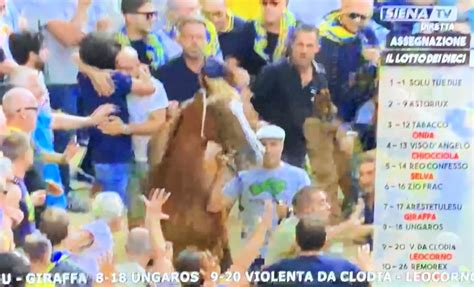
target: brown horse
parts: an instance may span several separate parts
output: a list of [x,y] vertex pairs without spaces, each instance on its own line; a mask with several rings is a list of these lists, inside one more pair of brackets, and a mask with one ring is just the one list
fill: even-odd
[[163,230],[166,239],[173,242],[175,254],[189,246],[194,246],[202,250],[208,250],[222,258],[224,251],[228,250],[227,232],[225,225],[227,214],[212,213],[206,212],[209,198],[216,182],[223,183],[221,176],[231,177],[229,173],[220,169],[221,165],[217,161],[216,153],[232,154],[238,169],[248,168],[245,163],[256,165],[261,159],[261,147],[244,115],[242,103],[238,94],[222,79],[206,79],[208,88],[206,92],[198,92],[191,101],[183,106],[180,113],[171,118],[165,128],[152,138],[149,148],[150,170],[149,184],[153,187],[164,188],[172,194],[164,208],[166,213],[170,215],[170,219],[163,223]]

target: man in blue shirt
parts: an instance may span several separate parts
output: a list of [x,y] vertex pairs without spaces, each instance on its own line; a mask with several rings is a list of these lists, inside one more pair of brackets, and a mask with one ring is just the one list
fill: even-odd
[[[352,272],[355,279],[356,274],[362,270],[347,260],[346,259],[329,257],[330,256],[319,255],[325,244],[327,235],[325,225],[317,216],[307,216],[300,219],[296,227],[296,241],[300,250],[299,255],[295,258],[282,260],[264,269],[264,271],[275,272],[289,272],[294,271],[311,272],[313,278],[313,282],[299,281],[283,284],[286,286],[314,286],[323,287],[336,286],[340,287],[347,286],[369,286],[367,282],[344,282],[341,277],[342,272]],[[327,274],[333,274],[335,278],[335,282],[318,282],[318,272],[324,272]],[[275,286],[274,283],[260,283],[259,286]]]
[[205,59],[204,54],[204,47],[206,44],[206,29],[205,22],[199,17],[184,19],[178,26],[179,34],[178,40],[183,48],[183,54],[179,57],[169,62],[157,70],[153,75],[162,82],[165,88],[169,100],[181,102],[191,99],[200,88],[199,79],[199,75],[204,64]]
[[[106,70],[115,70],[116,58],[120,50],[120,46],[111,38],[106,35],[99,33],[91,33],[82,40],[79,51],[80,57],[84,65],[80,65],[80,70],[86,74],[79,74],[78,78],[81,94],[84,98],[84,109],[87,114],[91,113],[98,107],[103,104],[114,104],[117,108],[116,116],[120,118],[124,123],[129,123],[129,115],[126,96],[132,92],[138,95],[150,95],[154,92],[154,88],[149,76],[141,74],[139,79],[134,79],[129,75],[114,71],[111,72],[111,77],[114,83],[115,89],[112,95],[104,97],[99,95],[88,76],[89,75],[97,69]],[[97,181],[105,191],[113,191],[119,193],[125,204],[128,204],[126,189],[130,173],[130,164],[133,159],[132,145],[130,131],[126,131],[123,135],[115,136],[105,135],[97,128],[91,128],[89,146],[91,150],[91,158],[94,165]]]

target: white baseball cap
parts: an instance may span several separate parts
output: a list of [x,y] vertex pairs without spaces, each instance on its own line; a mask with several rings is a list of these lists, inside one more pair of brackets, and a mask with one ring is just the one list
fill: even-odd
[[266,125],[268,126],[264,126],[258,130],[256,135],[259,140],[264,139],[275,139],[284,140],[286,135],[284,130],[280,127],[275,125]]

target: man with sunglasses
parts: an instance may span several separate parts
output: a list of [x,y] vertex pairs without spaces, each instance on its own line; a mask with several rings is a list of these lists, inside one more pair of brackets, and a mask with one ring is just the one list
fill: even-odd
[[153,25],[157,18],[157,12],[151,0],[122,0],[121,8],[125,21],[125,26],[116,35],[117,41],[123,46],[131,46],[137,51],[140,62],[149,65],[151,70],[155,70],[166,63],[170,59],[165,49],[162,38],[159,34],[152,32]]
[[230,54],[234,53],[235,48],[239,46],[240,39],[238,34],[245,24],[245,21],[239,17],[235,15],[229,10],[227,9],[225,0],[202,0],[202,9],[204,14],[206,18],[212,22],[215,26],[218,33],[219,41],[222,51],[224,58]]
[[[334,103],[338,109],[338,116],[344,122],[352,122],[356,114],[357,108],[370,98],[371,93],[367,91],[369,87],[373,86],[375,78],[375,67],[378,61],[379,53],[379,42],[374,31],[368,24],[370,24],[373,11],[373,0],[343,0],[341,9],[327,15],[324,22],[320,25],[321,49],[316,58],[321,63],[325,66],[329,83],[328,85],[332,95]],[[358,80],[364,77],[367,81],[365,82]]]

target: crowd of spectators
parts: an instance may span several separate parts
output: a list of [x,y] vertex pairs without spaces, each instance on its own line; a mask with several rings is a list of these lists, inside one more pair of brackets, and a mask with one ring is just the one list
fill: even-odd
[[[369,0],[226,0],[0,0],[0,267],[1,273],[24,277],[28,272],[58,274],[75,272],[81,275],[77,282],[55,286],[114,285],[110,280],[98,282],[98,274],[126,274],[121,286],[138,286],[131,279],[132,273],[188,271],[200,273],[199,282],[182,286],[214,286],[212,272],[221,272],[218,259],[205,250],[188,249],[174,256],[172,245],[163,235],[161,221],[168,218],[162,209],[171,193],[157,188],[149,193],[143,184],[149,174],[147,147],[151,136],[164,126],[170,113],[177,110],[202,88],[201,70],[210,59],[228,67],[237,67],[239,85],[235,87],[245,101],[244,90],[253,92],[249,103],[259,115],[257,137],[265,148],[263,166],[239,172],[209,201],[207,212],[221,212],[237,205],[242,227],[239,234],[244,247],[234,258],[229,271],[242,273],[248,270],[332,272],[373,270],[369,248],[360,248],[353,259],[333,248],[340,241],[354,245],[372,245],[372,225],[374,221],[375,159],[378,94],[378,71],[387,33],[416,33],[417,25],[401,25],[380,21],[379,10],[382,5],[458,5],[459,20],[455,25],[456,32],[471,33],[474,21],[472,1],[416,0],[379,1]],[[331,205],[324,190],[310,178],[304,129],[305,119],[315,116],[314,105],[323,90],[328,90],[336,110],[334,117],[320,119],[332,123],[340,133],[358,134],[358,149],[351,150],[351,158],[356,164],[350,174],[355,184],[352,199],[339,222],[330,222]],[[91,189],[101,191],[92,195],[90,207],[78,203],[78,192],[72,189],[72,182],[89,182]],[[91,222],[76,227],[70,222],[70,211],[87,210]],[[13,286],[24,286],[24,282],[16,282]],[[347,286],[337,281],[334,286]]]

